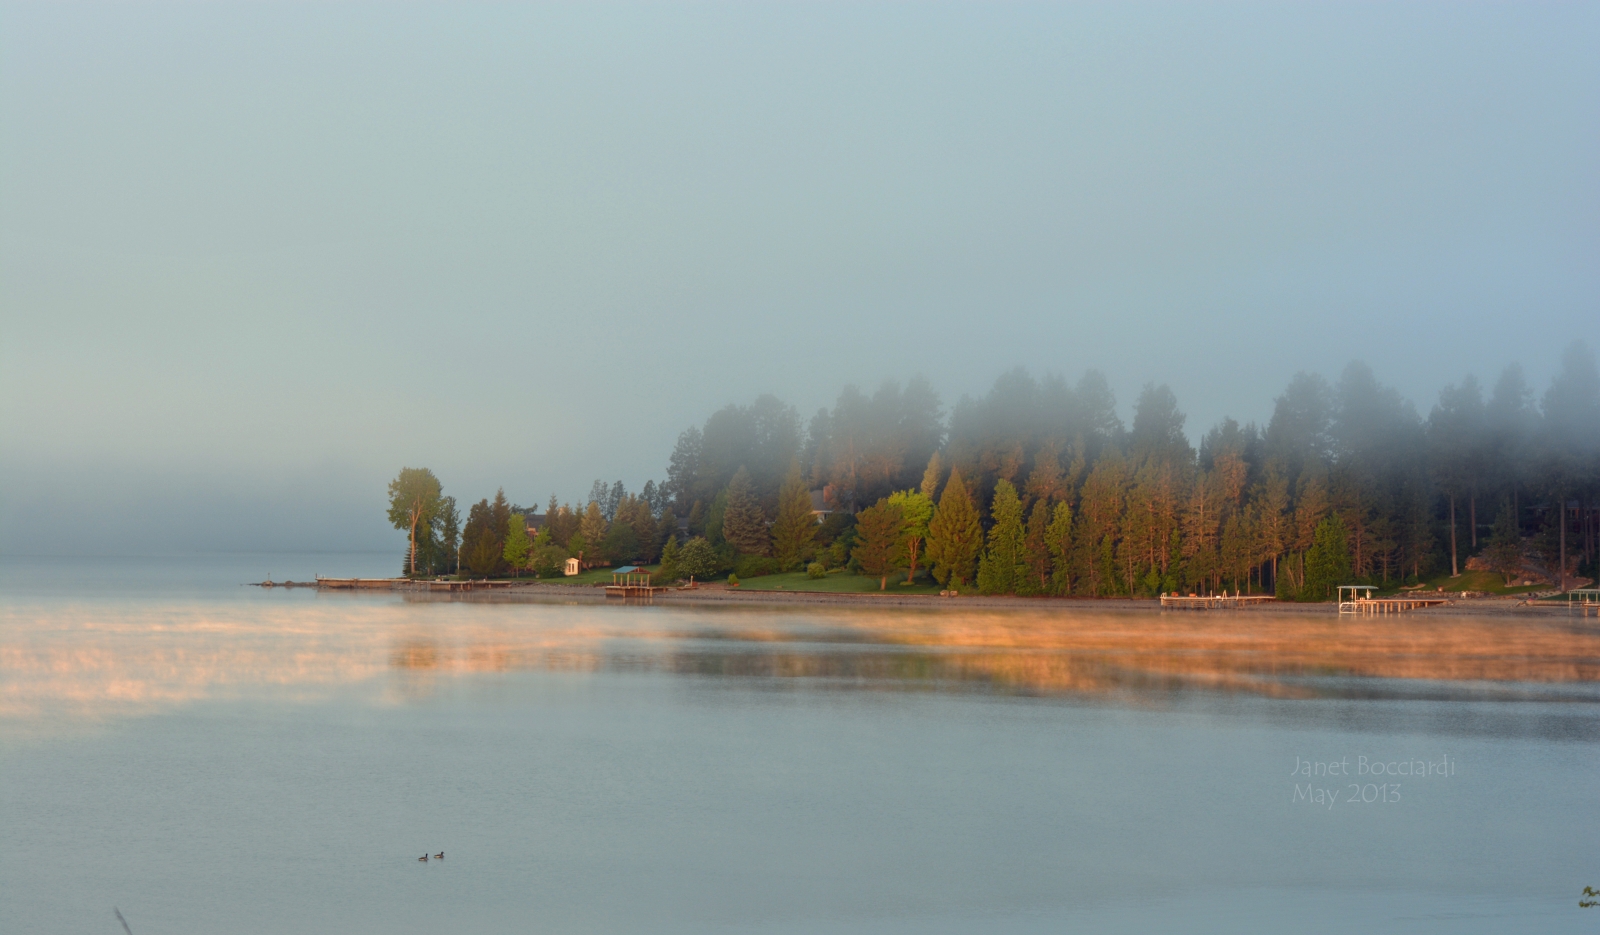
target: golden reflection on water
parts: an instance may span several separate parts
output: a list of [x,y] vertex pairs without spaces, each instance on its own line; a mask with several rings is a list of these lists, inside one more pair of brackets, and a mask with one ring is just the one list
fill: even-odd
[[978,690],[1025,694],[1136,692],[1205,688],[1293,698],[1318,694],[1317,679],[1332,676],[1458,682],[1593,683],[1600,680],[1600,627],[1562,618],[1408,616],[1355,619],[1333,615],[1097,613],[1080,611],[934,612],[863,609],[772,610],[293,600],[280,603],[207,603],[119,607],[100,604],[0,606],[0,722],[12,728],[57,721],[94,721],[149,714],[200,701],[260,697],[279,702],[315,701],[354,688],[370,704],[400,704],[432,694],[441,679],[504,672],[652,671],[688,676],[798,682],[824,687]]

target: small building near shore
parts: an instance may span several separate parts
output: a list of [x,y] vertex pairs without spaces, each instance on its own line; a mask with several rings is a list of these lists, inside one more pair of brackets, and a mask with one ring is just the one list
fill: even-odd
[[819,525],[834,511],[828,506],[824,488],[810,491],[811,514]]
[[565,561],[564,568],[564,576],[577,576],[582,570],[582,565],[580,559],[576,557],[570,557]]

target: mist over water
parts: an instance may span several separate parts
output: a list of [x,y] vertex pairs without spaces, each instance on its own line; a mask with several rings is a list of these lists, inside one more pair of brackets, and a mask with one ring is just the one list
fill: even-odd
[[116,905],[137,931],[213,932],[474,930],[851,932],[1124,930],[1402,932],[1588,931],[1575,895],[1600,852],[1591,799],[1600,741],[1594,628],[1569,619],[1411,618],[1403,633],[1382,621],[1285,614],[1153,615],[1047,605],[1010,611],[743,608],[444,600],[239,588],[255,557],[131,564],[87,591],[75,586],[96,565],[0,560],[0,816],[9,844],[0,854],[0,927],[17,931],[104,929]]

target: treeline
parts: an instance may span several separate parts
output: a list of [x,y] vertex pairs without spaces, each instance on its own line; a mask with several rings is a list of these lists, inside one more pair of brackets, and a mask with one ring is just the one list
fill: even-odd
[[[460,569],[470,574],[554,573],[554,560],[582,554],[584,561],[662,561],[664,575],[759,574],[808,566],[814,575],[842,567],[881,578],[931,573],[943,586],[994,593],[1103,596],[1222,590],[1267,591],[1288,598],[1324,600],[1336,583],[1412,583],[1446,570],[1458,574],[1469,557],[1507,577],[1593,575],[1600,508],[1600,381],[1592,352],[1579,342],[1567,349],[1555,380],[1538,397],[1515,365],[1505,369],[1487,391],[1473,376],[1446,388],[1425,417],[1361,363],[1351,363],[1334,383],[1304,372],[1289,382],[1265,427],[1225,419],[1191,446],[1177,399],[1167,386],[1145,386],[1125,426],[1104,376],[1092,371],[1074,384],[1012,370],[982,397],[961,399],[947,415],[926,380],[885,384],[870,396],[851,386],[808,421],[772,396],[724,409],[679,436],[664,480],[632,496],[620,484],[597,483],[582,509],[549,502],[537,539],[514,543],[522,511],[499,498],[474,505],[462,534]],[[435,513],[415,547],[420,573],[438,572],[451,543],[453,504]],[[390,512],[402,529],[412,515]],[[499,529],[499,563],[490,535]]]

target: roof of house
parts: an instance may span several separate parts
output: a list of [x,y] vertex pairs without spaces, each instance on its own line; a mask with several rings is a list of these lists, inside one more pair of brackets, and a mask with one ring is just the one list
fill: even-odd
[[810,491],[811,512],[816,513],[825,513],[832,512],[831,508],[827,506],[823,490],[819,489]]

